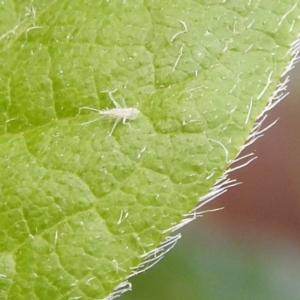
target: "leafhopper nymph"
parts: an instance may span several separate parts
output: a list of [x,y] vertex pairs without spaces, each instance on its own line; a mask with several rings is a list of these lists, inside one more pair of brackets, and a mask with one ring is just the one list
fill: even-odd
[[[83,107],[79,108],[79,115],[82,109],[83,110],[89,110],[97,112],[101,115],[107,116],[116,119],[112,128],[109,134],[109,136],[111,136],[118,123],[122,120],[123,125],[124,124],[128,124],[125,122],[128,120],[132,120],[136,119],[140,111],[136,108],[132,108],[122,107],[119,104],[114,98],[112,95],[116,90],[112,91],[102,91],[108,93],[109,96],[111,100],[114,104],[116,108],[100,110],[94,108],[88,107]],[[96,119],[85,123],[80,124],[84,125],[92,123],[98,120],[99,118]]]

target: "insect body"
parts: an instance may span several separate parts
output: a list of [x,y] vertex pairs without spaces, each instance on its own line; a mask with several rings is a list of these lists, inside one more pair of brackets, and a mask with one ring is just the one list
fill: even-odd
[[[82,109],[83,111],[84,109],[93,111],[97,112],[101,115],[107,116],[116,119],[112,128],[109,135],[110,137],[118,123],[122,120],[122,124],[127,124],[125,120],[132,120],[136,119],[140,111],[136,108],[129,108],[125,107],[125,108],[121,107],[111,94],[117,90],[113,90],[115,91],[104,91],[102,92],[107,92],[111,100],[114,104],[116,108],[101,110],[89,107],[81,107],[79,110],[79,115]],[[89,124],[98,120],[99,118],[96,119],[85,123],[80,124],[83,125]]]

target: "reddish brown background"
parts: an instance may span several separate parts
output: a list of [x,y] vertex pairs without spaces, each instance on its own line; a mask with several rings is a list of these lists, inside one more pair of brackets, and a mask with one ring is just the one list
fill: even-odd
[[300,250],[300,79],[300,66],[299,63],[290,76],[291,80],[288,86],[289,95],[272,110],[268,114],[266,124],[270,123],[279,118],[277,124],[268,130],[265,135],[244,151],[242,154],[253,152],[259,157],[246,167],[237,171],[230,176],[244,184],[232,188],[209,207],[225,206],[224,210],[210,215],[209,218],[224,229],[225,227],[234,234],[245,234],[260,238],[264,236],[282,238],[298,245]]

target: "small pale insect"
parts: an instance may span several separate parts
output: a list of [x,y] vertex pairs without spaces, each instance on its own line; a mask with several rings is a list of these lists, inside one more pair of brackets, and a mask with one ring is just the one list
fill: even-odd
[[[140,112],[137,108],[133,108],[121,107],[118,102],[114,99],[113,95],[112,95],[117,89],[113,91],[101,91],[108,93],[109,96],[111,100],[114,104],[116,108],[101,110],[89,107],[83,107],[79,108],[79,115],[82,109],[83,110],[89,110],[97,112],[101,115],[102,115],[117,119],[116,120],[109,134],[109,136],[111,136],[118,123],[122,120],[122,123],[130,125],[130,124],[125,122],[128,120],[135,120]],[[96,119],[85,123],[80,124],[84,125],[92,123],[98,120],[99,118]]]

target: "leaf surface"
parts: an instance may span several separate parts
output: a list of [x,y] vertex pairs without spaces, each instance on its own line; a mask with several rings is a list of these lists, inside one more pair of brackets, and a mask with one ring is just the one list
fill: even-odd
[[[291,57],[288,52],[299,31],[300,3],[292,1],[200,1],[129,1],[37,1],[4,0],[0,5],[0,263],[0,299],[102,299],[113,291],[141,261],[144,254],[158,246],[169,232],[197,203],[199,197],[204,196],[228,166],[244,144],[257,116],[262,112]],[[110,137],[116,116],[122,117],[123,109],[116,115],[110,110],[114,108],[113,99],[123,107],[136,108],[141,112],[135,120],[127,120],[128,126],[119,122]],[[106,116],[82,107],[101,110],[108,109]]]

